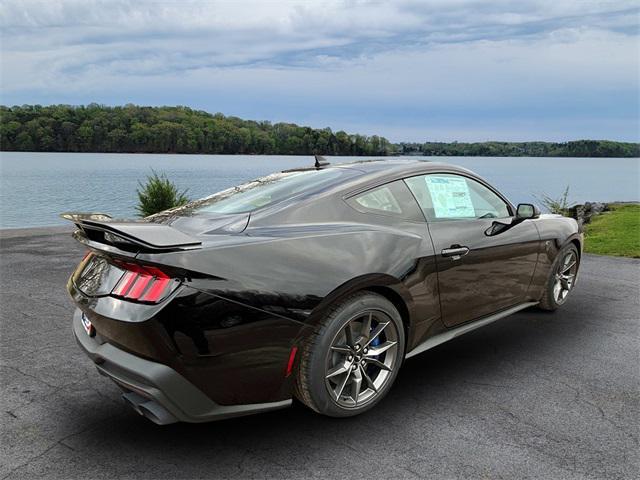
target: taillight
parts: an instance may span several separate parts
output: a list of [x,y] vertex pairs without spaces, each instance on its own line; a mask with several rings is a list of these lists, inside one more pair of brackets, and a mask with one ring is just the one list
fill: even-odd
[[112,295],[134,301],[154,303],[157,303],[167,296],[173,289],[173,283],[172,278],[158,268],[147,266],[143,266],[130,263],[118,262],[118,266],[126,270],[112,291]]

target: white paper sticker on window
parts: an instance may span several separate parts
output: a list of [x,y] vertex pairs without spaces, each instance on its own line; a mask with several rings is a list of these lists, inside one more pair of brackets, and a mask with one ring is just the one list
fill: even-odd
[[433,203],[434,213],[436,218],[476,218],[475,211],[472,203],[468,186],[465,178],[432,176],[428,175],[425,179]]

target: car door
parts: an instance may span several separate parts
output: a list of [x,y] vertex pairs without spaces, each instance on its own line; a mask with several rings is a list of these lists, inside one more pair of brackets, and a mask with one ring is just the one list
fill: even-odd
[[479,318],[525,301],[527,291],[535,269],[539,248],[539,235],[533,222],[525,221],[497,235],[489,236],[484,232],[497,220],[510,224],[514,212],[513,207],[487,185],[471,177],[449,173],[435,173],[407,178],[405,182],[414,195],[425,215],[436,255],[436,262],[442,319],[446,326],[453,326]]

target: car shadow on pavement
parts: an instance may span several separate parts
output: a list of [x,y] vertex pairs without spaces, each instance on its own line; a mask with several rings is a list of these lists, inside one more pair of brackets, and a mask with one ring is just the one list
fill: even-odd
[[[460,434],[471,427],[473,431],[501,429],[493,424],[503,416],[508,422],[515,392],[525,390],[524,401],[536,402],[536,383],[529,378],[542,362],[554,361],[548,356],[554,349],[571,347],[575,329],[560,314],[526,311],[426,352],[406,362],[393,388],[387,397],[373,409],[357,417],[341,419],[323,417],[296,403],[292,408],[269,413],[203,424],[176,424],[159,427],[123,407],[103,425],[96,425],[100,437],[99,462],[114,475],[123,474],[124,465],[116,466],[107,458],[125,450],[137,460],[136,477],[182,476],[189,477],[204,475],[209,468],[219,476],[309,476],[322,465],[331,477],[344,471],[339,462],[349,464],[347,452],[370,463],[387,476],[408,475],[405,463],[428,456],[427,447],[433,452],[433,442],[437,442],[440,455],[454,455],[460,447]],[[355,469],[362,475],[369,470],[361,466]],[[504,436],[504,432],[497,432],[497,438]]]

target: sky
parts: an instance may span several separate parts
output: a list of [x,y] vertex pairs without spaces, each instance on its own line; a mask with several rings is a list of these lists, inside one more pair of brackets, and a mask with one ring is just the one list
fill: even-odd
[[523,0],[272,1],[4,0],[0,3],[0,103],[4,105],[36,104],[185,105],[195,109],[258,120],[283,121],[356,133],[382,135],[393,141],[565,141],[585,138],[640,141],[640,6],[637,1]]

